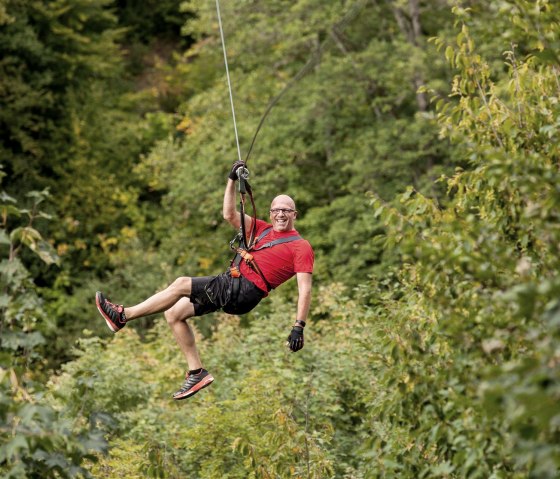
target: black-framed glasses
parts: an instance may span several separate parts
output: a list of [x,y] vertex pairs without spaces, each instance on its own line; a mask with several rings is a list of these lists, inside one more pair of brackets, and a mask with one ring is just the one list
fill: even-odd
[[293,209],[283,208],[272,208],[274,209],[270,209],[270,213],[275,216],[281,213],[285,214],[285,215],[296,212],[297,211]]

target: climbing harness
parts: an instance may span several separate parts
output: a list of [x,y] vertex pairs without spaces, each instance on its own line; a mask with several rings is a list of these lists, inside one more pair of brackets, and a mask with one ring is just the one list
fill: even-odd
[[[241,274],[239,266],[242,260],[246,262],[261,278],[265,284],[269,292],[273,289],[256,262],[252,252],[258,251],[278,245],[302,239],[302,237],[298,235],[294,235],[273,240],[260,246],[257,246],[259,242],[269,234],[273,227],[267,227],[256,239],[253,246],[249,248],[245,248],[240,245],[236,248],[233,248],[233,243],[235,239],[230,243],[230,247],[236,251],[236,253],[230,265],[230,273],[233,278],[240,278]],[[235,282],[234,287],[237,282]]]

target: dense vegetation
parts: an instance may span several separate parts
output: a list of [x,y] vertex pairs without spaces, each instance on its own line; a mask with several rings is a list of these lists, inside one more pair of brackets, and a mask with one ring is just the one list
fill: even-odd
[[219,314],[195,321],[203,362],[217,379],[211,387],[187,402],[174,403],[169,396],[180,383],[185,366],[163,317],[146,318],[112,337],[92,304],[96,288],[125,303],[134,303],[182,275],[212,274],[224,270],[231,232],[221,219],[221,198],[229,165],[237,158],[214,2],[57,0],[0,0],[0,253],[0,472],[2,477],[321,478],[556,478],[560,467],[560,141],[560,4],[551,0],[329,1],[314,0],[221,2],[242,148],[245,153],[265,108],[287,85],[291,85],[267,118],[249,162],[259,211],[264,212],[275,193],[288,192],[301,210],[298,227],[316,251],[314,300],[304,350],[292,355],[282,346],[295,314],[294,283],[283,286],[250,315],[240,318]]

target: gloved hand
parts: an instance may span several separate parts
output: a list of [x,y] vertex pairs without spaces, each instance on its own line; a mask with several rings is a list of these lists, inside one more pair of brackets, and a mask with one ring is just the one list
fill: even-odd
[[239,160],[234,163],[230,172],[228,176],[228,178],[234,181],[238,180],[237,170],[241,167],[245,167],[245,162],[240,160]]
[[287,345],[292,352],[296,352],[302,349],[304,345],[304,336],[303,327],[298,326],[294,326],[291,331],[287,339]]

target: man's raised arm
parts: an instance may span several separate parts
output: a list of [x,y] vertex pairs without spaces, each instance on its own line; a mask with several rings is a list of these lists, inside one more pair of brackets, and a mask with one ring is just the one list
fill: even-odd
[[223,218],[231,224],[235,229],[239,229],[240,225],[240,215],[236,208],[235,200],[236,198],[235,181],[229,178],[225,190],[224,194],[223,207]]
[[[236,193],[237,169],[240,167],[245,165],[244,162],[237,161],[233,165],[229,174],[224,194],[223,207],[223,218],[231,224],[235,229],[239,229],[241,225],[240,220],[240,214],[236,208]],[[251,217],[245,214],[245,224],[248,229],[251,223]]]

